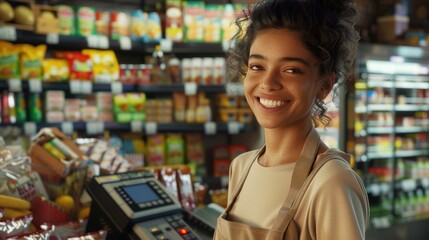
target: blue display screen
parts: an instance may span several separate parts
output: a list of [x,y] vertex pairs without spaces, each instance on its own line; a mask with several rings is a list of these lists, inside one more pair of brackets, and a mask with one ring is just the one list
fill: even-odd
[[152,188],[147,185],[149,184],[144,183],[140,184],[139,184],[127,186],[122,187],[122,188],[136,204],[157,200],[159,199],[159,196],[154,192]]

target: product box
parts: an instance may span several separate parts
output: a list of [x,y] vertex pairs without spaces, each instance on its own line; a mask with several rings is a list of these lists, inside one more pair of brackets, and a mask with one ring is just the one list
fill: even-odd
[[165,34],[167,39],[180,42],[183,38],[183,26],[182,15],[181,0],[167,0],[166,5],[167,5],[166,16],[166,30]]
[[59,33],[60,29],[59,20],[57,16],[57,8],[51,6],[45,5],[36,5],[36,26],[35,31],[38,33],[42,34],[55,33]]
[[72,6],[64,5],[58,5],[57,8],[57,15],[59,23],[59,33],[62,35],[75,35],[76,31],[75,24],[75,12]]
[[390,42],[394,41],[401,35],[406,33],[409,27],[409,17],[405,16],[383,16],[385,17],[381,17],[377,18],[377,41],[382,42]]
[[77,7],[76,14],[76,34],[79,36],[87,36],[95,34],[95,24],[96,18],[95,9],[91,7],[83,6],[79,6],[81,7]]
[[207,4],[205,7],[204,20],[205,24],[204,25],[204,42],[220,42],[222,39],[222,21],[223,5],[219,4]]
[[82,161],[85,157],[76,144],[57,128],[42,128],[39,132],[32,140],[28,156],[29,155],[31,157],[32,161],[41,167],[45,168],[44,174],[54,176],[66,177],[75,164]]
[[183,6],[184,20],[184,42],[202,42],[204,38],[204,17],[205,3],[202,1],[184,1],[182,5]]

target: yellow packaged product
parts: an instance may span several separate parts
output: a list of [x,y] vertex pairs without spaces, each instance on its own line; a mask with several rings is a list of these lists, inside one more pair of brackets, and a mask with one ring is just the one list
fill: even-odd
[[46,45],[42,44],[37,46],[33,46],[28,44],[19,44],[15,46],[18,48],[20,57],[19,63],[20,69],[20,73],[22,80],[28,80],[34,78],[42,79],[42,62],[44,58],[46,51]]
[[19,77],[19,53],[16,47],[12,44],[8,42],[2,41],[0,41],[0,79],[4,79],[15,78]]
[[42,61],[43,73],[43,78],[41,78],[45,81],[55,82],[60,81],[65,81],[69,79],[70,69],[69,71],[69,66],[67,61],[63,59],[55,59],[51,58],[53,59],[45,59]]
[[101,50],[89,49],[85,49],[81,51],[84,54],[90,56],[93,64],[93,73],[95,82],[111,82],[118,81],[119,77],[119,66],[118,61],[115,54],[113,50]]

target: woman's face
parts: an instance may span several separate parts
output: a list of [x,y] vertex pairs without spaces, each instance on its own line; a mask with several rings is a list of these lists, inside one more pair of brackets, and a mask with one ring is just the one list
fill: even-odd
[[301,41],[299,33],[285,29],[267,29],[257,34],[251,46],[246,77],[244,81],[244,91],[246,98],[258,121],[261,126],[268,129],[283,128],[294,126],[307,126],[311,118],[311,111],[314,100],[321,92],[323,82],[319,72],[319,64],[318,60],[305,46]]

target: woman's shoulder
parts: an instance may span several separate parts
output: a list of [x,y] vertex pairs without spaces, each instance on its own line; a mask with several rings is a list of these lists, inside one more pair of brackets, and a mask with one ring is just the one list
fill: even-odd
[[260,151],[260,149],[256,149],[258,150],[252,150],[242,153],[239,155],[232,161],[231,166],[234,171],[239,171],[243,169],[249,164],[253,161]]

